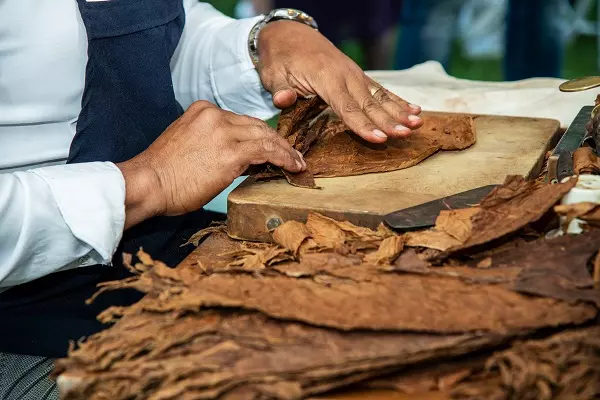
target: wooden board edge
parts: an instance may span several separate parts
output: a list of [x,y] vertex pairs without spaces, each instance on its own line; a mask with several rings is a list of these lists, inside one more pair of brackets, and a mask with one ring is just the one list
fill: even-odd
[[324,209],[315,209],[309,210],[280,205],[271,205],[267,206],[260,204],[238,203],[228,198],[228,212],[227,221],[229,237],[245,240],[255,241],[272,242],[271,230],[277,227],[281,223],[292,220],[306,222],[309,212],[317,212],[334,219],[348,221],[354,224],[375,229],[383,220],[384,215],[382,214],[351,212],[341,212]]

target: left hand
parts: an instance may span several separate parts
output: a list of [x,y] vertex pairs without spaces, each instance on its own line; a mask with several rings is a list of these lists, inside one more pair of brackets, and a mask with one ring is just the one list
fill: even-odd
[[280,108],[291,107],[299,96],[318,95],[325,100],[350,128],[365,140],[376,143],[385,142],[388,137],[401,137],[409,135],[411,131],[422,126],[423,122],[418,115],[421,111],[420,107],[410,104],[401,98],[388,91],[365,74],[358,65],[340,51],[320,33],[308,26],[294,21],[276,21],[266,25],[259,34],[259,60],[258,71],[264,87],[273,94],[274,104]]

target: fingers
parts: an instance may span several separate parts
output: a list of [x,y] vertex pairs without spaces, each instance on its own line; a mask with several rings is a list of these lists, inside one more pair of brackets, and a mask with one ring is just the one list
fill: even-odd
[[301,159],[300,154],[284,141],[286,145],[282,145],[280,142],[267,139],[259,139],[240,142],[237,153],[240,158],[238,162],[244,164],[246,168],[251,165],[257,165],[266,163],[270,163],[277,166],[285,169],[291,172],[300,172],[306,168],[306,164]]
[[244,154],[250,157],[247,161],[251,165],[261,164],[267,162],[286,169],[292,172],[300,172],[306,168],[306,163],[300,153],[295,150],[287,141],[276,133],[268,124],[261,120],[244,116],[236,115],[230,120],[235,126],[231,133],[232,137],[238,141]]
[[272,72],[264,74],[265,78],[263,81],[264,85],[273,95],[273,102],[276,107],[282,109],[290,107],[297,101],[297,94],[293,87],[289,83],[284,73],[280,71],[272,71]]
[[420,106],[413,104],[409,103],[405,100],[384,88],[385,89],[383,89],[389,98],[410,114],[417,115],[419,115],[422,111]]

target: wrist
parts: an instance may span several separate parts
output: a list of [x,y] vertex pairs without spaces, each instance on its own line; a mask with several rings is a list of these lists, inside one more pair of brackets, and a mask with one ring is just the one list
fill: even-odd
[[115,165],[120,169],[125,181],[126,192],[125,199],[125,230],[145,220],[165,213],[165,200],[161,197],[160,182],[155,171],[144,163],[140,162],[135,158]]
[[[261,53],[260,47],[261,49],[268,40],[264,40],[267,35],[263,35],[264,29],[268,32],[275,30],[273,26],[279,27],[283,25],[278,22],[296,22],[296,25],[303,25],[310,28],[315,31],[318,31],[318,26],[315,20],[307,14],[298,10],[287,8],[273,10],[254,26],[251,31],[248,39],[248,43],[250,56],[255,67],[258,67],[259,63],[259,53]],[[263,43],[262,47],[259,42]],[[261,35],[264,39],[261,40]]]

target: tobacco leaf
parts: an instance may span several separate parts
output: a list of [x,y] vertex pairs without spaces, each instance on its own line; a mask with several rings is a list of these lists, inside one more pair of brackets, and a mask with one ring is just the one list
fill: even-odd
[[293,257],[287,249],[273,246],[265,249],[261,249],[245,248],[243,253],[241,255],[237,254],[234,255],[235,259],[226,265],[225,270],[235,270],[252,272],[264,270],[267,265],[293,259]]
[[297,187],[315,189],[320,189],[316,184],[313,173],[310,169],[297,173],[292,173],[283,169],[282,172],[289,184]]
[[[167,399],[190,398],[203,399],[220,397],[242,399],[254,399],[257,394],[263,398],[298,399],[385,373],[389,370],[429,359],[465,354],[473,350],[498,344],[503,338],[499,336],[477,334],[439,335],[375,332],[340,332],[297,323],[277,321],[256,313],[218,313],[211,311],[189,314],[134,312],[130,311],[126,316],[109,329],[93,336],[70,352],[69,358],[57,361],[55,374],[60,374],[63,382],[73,376],[81,382],[64,395],[64,399]],[[156,300],[146,297],[142,302],[149,303]]]
[[199,231],[190,237],[187,242],[182,245],[182,247],[187,245],[192,244],[197,247],[202,240],[213,233],[219,232],[226,231],[226,225],[217,225],[215,226],[210,226]]
[[[472,331],[489,331],[503,333],[571,323],[580,323],[596,316],[595,308],[584,305],[572,305],[552,299],[522,296],[509,289],[493,285],[483,285],[475,287],[458,279],[444,277],[386,274],[370,276],[370,280],[359,281],[330,278],[325,285],[310,279],[297,279],[284,276],[259,276],[219,273],[204,278],[181,290],[184,295],[176,298],[165,298],[153,311],[162,312],[173,310],[192,311],[207,307],[241,308],[260,311],[275,318],[300,321],[344,330],[363,329],[388,330],[404,330],[445,333]],[[356,267],[356,277],[366,269],[361,265]],[[345,313],[340,313],[339,304],[344,304]],[[415,319],[414,310],[419,310],[419,318]]]
[[545,339],[533,339],[515,343],[509,349],[496,353],[487,360],[485,373],[473,376],[457,385],[452,392],[452,397],[459,399],[505,399],[509,398],[546,400],[555,399],[577,399],[588,400],[597,399],[600,393],[600,326],[594,326],[557,333]]
[[471,219],[476,213],[480,211],[478,208],[465,208],[467,209],[447,210],[442,210],[436,220],[435,226],[437,230],[444,232],[462,243],[466,242],[471,237],[472,231],[472,224]]
[[412,394],[422,394],[434,392],[448,393],[454,389],[460,382],[473,375],[484,368],[485,362],[488,356],[470,356],[466,359],[454,360],[441,360],[433,363],[429,362],[422,365],[417,365],[407,370],[365,381],[357,387],[380,390],[393,390],[401,393]]
[[382,240],[382,241],[377,251],[368,254],[364,257],[364,261],[369,263],[382,264],[389,263],[395,260],[404,248],[404,244],[405,238],[401,236],[391,236]]
[[[310,177],[330,177],[358,175],[368,173],[393,171],[413,166],[440,150],[462,150],[474,144],[476,139],[473,117],[459,114],[423,113],[424,126],[407,138],[389,138],[384,144],[374,144],[366,141],[354,133],[328,109],[311,125],[310,120],[323,111],[323,102],[313,99],[297,103],[294,107],[283,111],[278,128],[279,134],[288,140],[294,148],[304,154],[308,169],[301,178],[297,174],[283,173],[290,183],[297,186],[313,188],[317,186],[311,181]],[[281,176],[281,171],[269,167],[253,176],[257,179],[266,179]]]
[[311,237],[311,233],[308,230],[305,224],[295,221],[287,221],[275,229],[273,233],[273,239],[275,243],[291,251],[294,255],[298,254],[300,247],[305,240]]
[[590,147],[579,147],[573,154],[573,167],[574,173],[578,175],[591,174],[597,175],[600,174],[600,159],[595,155],[594,150]]
[[572,179],[566,182],[552,185],[526,180],[519,176],[508,176],[503,185],[494,188],[477,206],[470,209],[443,212],[436,221],[436,226],[430,230],[412,233],[408,234],[407,245],[413,247],[426,247],[444,251],[444,256],[485,244],[516,232],[529,224],[540,220],[576,183],[576,179]]
[[564,183],[551,185],[528,181],[519,176],[509,176],[503,185],[493,189],[491,193],[482,200],[480,204],[481,211],[471,217],[472,229],[472,235],[464,244],[449,250],[453,252],[483,244],[502,237],[508,234],[513,233],[529,224],[538,220],[543,216],[567,193],[575,186],[576,180],[572,179]]
[[462,242],[445,232],[437,230],[434,228],[429,230],[423,231],[410,232],[406,233],[406,245],[410,247],[421,247],[438,250],[443,252],[444,251],[460,246]]
[[316,247],[331,248],[353,252],[346,245],[356,248],[362,244],[379,241],[391,236],[397,235],[393,231],[380,227],[375,231],[368,228],[356,226],[346,221],[338,221],[320,214],[314,213],[309,213],[307,218],[306,227],[315,243]]
[[326,103],[318,96],[315,96],[309,99],[298,99],[294,106],[283,110],[279,116],[277,128],[278,133],[288,141],[292,146],[296,143],[297,137],[308,125],[311,119],[313,118],[321,112],[327,107]]

